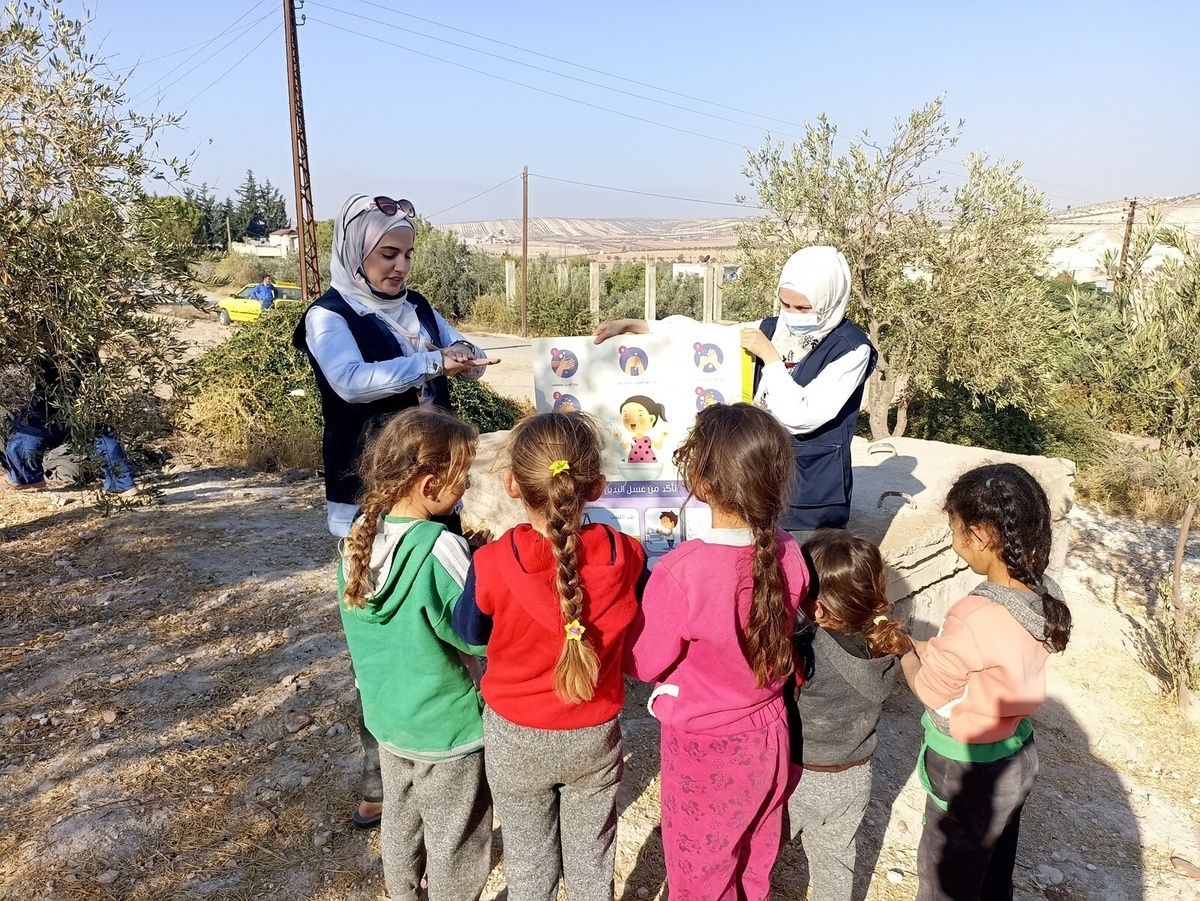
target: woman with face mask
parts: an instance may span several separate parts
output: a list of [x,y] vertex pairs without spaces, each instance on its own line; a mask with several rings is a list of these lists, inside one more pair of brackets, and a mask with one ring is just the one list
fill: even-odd
[[[812,246],[796,251],[782,267],[777,292],[779,315],[738,325],[742,347],[754,357],[754,403],[772,412],[792,434],[797,475],[788,487],[790,498],[781,525],[802,541],[819,528],[845,526],[849,518],[852,487],[850,449],[866,381],[876,365],[878,355],[863,331],[844,317],[850,295],[851,272],[843,255],[834,247]],[[601,323],[594,332],[596,344],[618,334],[666,331],[688,317],[670,317],[654,324],[632,318]]]
[[[320,393],[324,423],[323,448],[328,528],[335,537],[347,538],[356,516],[363,485],[358,472],[359,456],[367,437],[403,408],[428,404],[450,408],[448,376],[460,375],[477,380],[496,359],[490,359],[446,322],[420,293],[406,287],[415,243],[414,208],[410,201],[358,194],[347,199],[334,222],[330,289],[310,305],[293,336],[293,344],[308,356]],[[352,819],[356,829],[377,827],[383,806],[378,746],[364,724],[359,700],[359,726],[365,757],[362,773],[362,800]],[[446,525],[458,532],[456,514],[446,518]]]

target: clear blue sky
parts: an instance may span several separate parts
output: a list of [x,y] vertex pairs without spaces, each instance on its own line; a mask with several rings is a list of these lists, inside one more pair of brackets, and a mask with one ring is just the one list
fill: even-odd
[[[707,2],[484,2],[480,0],[307,0],[299,36],[311,167],[317,215],[331,217],[347,194],[358,191],[408,197],[426,214],[437,213],[530,168],[531,174],[727,204],[748,187],[740,171],[748,149],[760,146],[768,130],[785,140],[823,111],[838,126],[842,144],[864,129],[883,138],[897,117],[945,92],[949,120],[965,119],[962,141],[948,156],[947,175],[969,149],[1025,163],[1024,171],[1056,209],[1130,196],[1170,196],[1200,191],[1200,53],[1200,4],[1194,0],[993,2]],[[127,87],[140,110],[186,111],[183,127],[163,136],[171,153],[196,153],[191,180],[232,195],[248,167],[292,195],[291,151],[282,29],[282,0],[93,0],[92,39],[118,68],[141,60]],[[594,217],[739,215],[735,208],[607,191],[530,177],[530,215]],[[439,222],[520,216],[520,179],[434,218]],[[698,114],[605,89],[586,81],[688,107]],[[508,58],[582,79],[576,81],[498,58]]]

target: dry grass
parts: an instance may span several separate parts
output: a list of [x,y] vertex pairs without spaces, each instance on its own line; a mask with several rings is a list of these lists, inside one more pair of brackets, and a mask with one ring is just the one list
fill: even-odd
[[213,386],[192,400],[185,413],[187,448],[195,457],[224,465],[243,466],[262,471],[277,471],[292,468],[314,468],[320,465],[321,455],[320,432],[291,421],[280,423],[270,418],[251,389]]

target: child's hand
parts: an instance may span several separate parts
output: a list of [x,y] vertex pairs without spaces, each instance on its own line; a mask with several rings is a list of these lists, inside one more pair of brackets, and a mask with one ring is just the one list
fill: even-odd
[[469,547],[472,551],[477,549],[494,540],[494,536],[490,529],[485,528],[479,529],[463,528],[463,537],[467,542]]

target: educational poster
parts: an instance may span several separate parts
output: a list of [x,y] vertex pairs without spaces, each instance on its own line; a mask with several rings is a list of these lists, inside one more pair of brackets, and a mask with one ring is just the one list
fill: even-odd
[[698,411],[710,405],[743,399],[743,356],[738,329],[697,323],[662,334],[617,336],[597,346],[588,336],[540,339],[532,341],[536,406],[539,412],[581,410],[598,418],[608,437],[605,462],[608,485],[604,496],[588,507],[587,520],[604,522],[642,541],[651,564],[686,539],[704,536],[712,526],[709,508],[693,498],[685,507],[686,491],[671,460],[675,449],[683,442]]

